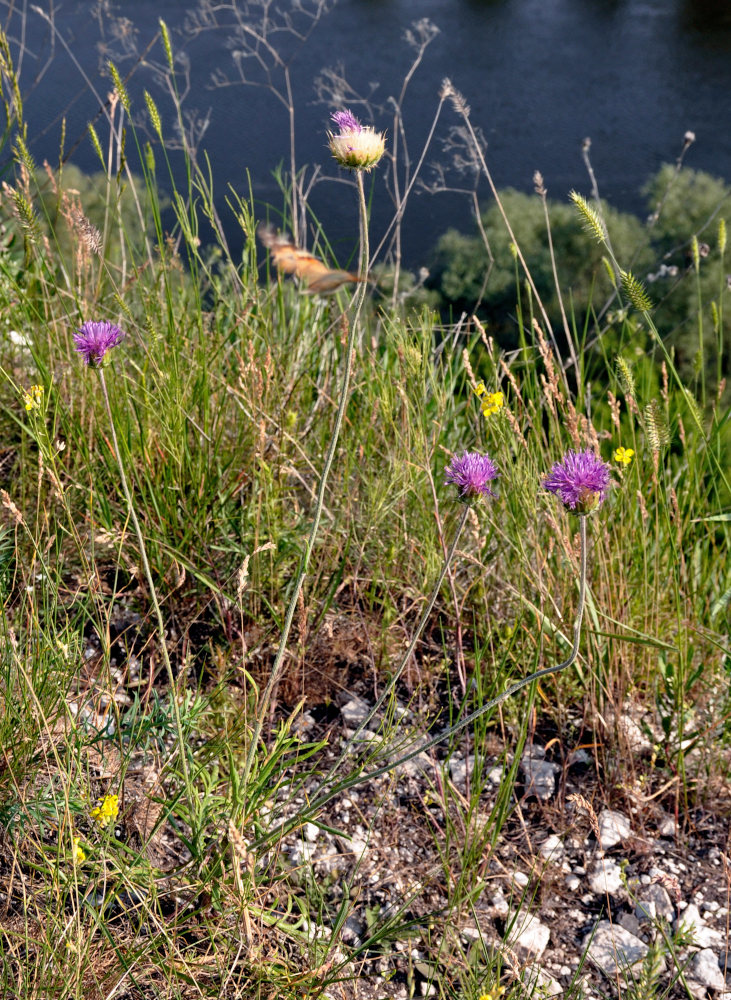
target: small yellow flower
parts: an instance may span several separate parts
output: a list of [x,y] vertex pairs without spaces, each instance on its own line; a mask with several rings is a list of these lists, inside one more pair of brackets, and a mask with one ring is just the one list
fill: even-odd
[[633,449],[626,449],[623,447],[618,447],[614,452],[613,457],[614,461],[618,463],[626,466],[630,464],[635,453]]
[[26,411],[30,411],[39,408],[44,391],[44,387],[41,385],[32,385],[27,391],[23,391],[23,400]]
[[117,818],[119,811],[118,796],[115,794],[111,795],[105,795],[103,799],[98,800],[98,805],[91,812],[91,817],[97,821],[102,828],[105,828],[109,823]]
[[483,381],[479,381],[474,390],[477,396],[481,398],[481,413],[486,417],[498,412],[504,406],[504,394],[499,391],[492,393],[488,392]]
[[499,392],[489,393],[483,397],[481,404],[481,413],[486,417],[498,412],[504,406],[504,396],[502,392],[498,391]]
[[74,836],[72,843],[72,857],[74,864],[82,864],[86,858],[86,854],[81,845],[81,836]]

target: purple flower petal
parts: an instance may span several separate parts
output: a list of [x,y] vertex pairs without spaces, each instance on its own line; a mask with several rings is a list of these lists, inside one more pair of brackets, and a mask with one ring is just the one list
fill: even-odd
[[610,466],[598,458],[590,449],[584,452],[568,451],[562,460],[554,464],[549,475],[543,482],[544,488],[556,495],[568,510],[577,514],[587,514],[597,509],[604,500],[610,483]]
[[488,484],[499,476],[497,466],[488,456],[473,452],[465,452],[461,457],[455,456],[445,470],[445,485],[451,483],[457,486],[460,499],[467,501],[476,499],[482,496],[496,496]]
[[120,328],[108,321],[86,321],[74,335],[75,350],[82,355],[85,363],[93,367],[100,367],[108,350],[120,343],[125,335]]
[[331,119],[340,131],[340,135],[350,132],[360,133],[363,129],[363,127],[358,119],[354,116],[350,110],[335,111],[331,115]]

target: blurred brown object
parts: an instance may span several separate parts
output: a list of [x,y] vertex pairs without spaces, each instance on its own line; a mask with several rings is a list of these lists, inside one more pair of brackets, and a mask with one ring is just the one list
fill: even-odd
[[257,232],[262,243],[270,251],[272,259],[277,270],[285,274],[291,274],[301,280],[304,286],[304,291],[310,294],[328,294],[334,292],[347,283],[364,280],[354,273],[338,269],[331,269],[322,261],[294,245],[287,234],[279,233],[265,225],[261,225]]

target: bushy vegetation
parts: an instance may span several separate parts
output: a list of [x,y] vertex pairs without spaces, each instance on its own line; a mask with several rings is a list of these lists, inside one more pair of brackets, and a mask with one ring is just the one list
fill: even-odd
[[[701,375],[709,392],[728,382],[731,351],[731,320],[723,315],[723,301],[728,283],[723,254],[716,253],[718,225],[731,191],[726,183],[700,171],[665,164],[646,184],[648,216],[646,221],[602,203],[601,212],[615,258],[646,282],[653,301],[653,318],[686,381]],[[507,189],[499,196],[551,323],[560,331],[567,312],[574,328],[605,339],[604,354],[620,350],[619,328],[626,317],[617,311],[615,285],[604,246],[577,230],[575,211],[565,202]],[[520,324],[515,310],[530,311],[531,290],[521,276],[499,206],[493,203],[481,214],[480,235],[466,235],[451,229],[439,240],[437,278],[443,306],[454,312],[474,312],[489,323],[499,343],[507,350],[518,345]],[[699,266],[694,268],[692,238],[700,245]],[[639,330],[638,356],[646,352],[642,334]],[[561,261],[560,275],[555,274],[554,261]]]
[[[313,997],[407,936],[428,959],[419,973],[443,997],[478,996],[498,986],[504,959],[450,935],[487,884],[484,859],[513,813],[517,762],[530,727],[589,749],[607,803],[633,800],[638,787],[683,820],[694,807],[725,809],[729,730],[729,412],[725,405],[725,186],[692,172],[660,171],[647,193],[658,216],[650,227],[603,204],[548,202],[551,251],[541,197],[506,190],[482,217],[493,263],[475,240],[452,233],[443,238],[443,294],[459,306],[481,302],[484,312],[456,326],[372,291],[367,281],[326,299],[306,294],[267,266],[255,233],[262,209],[240,192],[230,202],[246,244],[241,261],[230,257],[204,173],[190,160],[190,189],[172,192],[173,229],[163,231],[159,187],[165,156],[144,150],[133,176],[116,169],[90,178],[36,169],[16,117],[13,167],[2,193],[0,362],[4,387],[0,460],[0,688],[0,993],[26,997]],[[323,880],[287,852],[307,823],[332,826],[331,803],[416,755],[429,735],[435,780],[424,807],[437,848],[442,903],[430,906],[425,881],[410,886],[402,907],[369,908],[366,937],[346,946],[340,936],[357,894],[358,866]],[[569,449],[591,451],[612,466],[612,485],[601,509],[581,522],[540,486],[549,470]],[[497,496],[465,507],[444,481],[445,465],[466,450],[490,454],[500,469]],[[365,744],[330,727],[342,691],[383,700],[378,739]],[[104,319],[126,332],[98,372],[75,351],[74,332]],[[678,262],[677,289],[650,305],[639,282],[663,260]],[[649,734],[652,753],[635,760],[618,721],[629,703]],[[476,757],[476,779],[463,795],[449,781],[449,759],[458,749]],[[571,668],[526,686],[497,710],[488,703],[515,682],[561,661]],[[117,136],[130,99],[115,74],[110,135]],[[493,798],[482,776],[498,759],[504,775]],[[572,656],[572,620],[586,593],[586,616]],[[588,529],[588,570],[584,587],[580,523]],[[213,249],[198,238],[205,223],[220,235]],[[532,992],[513,976],[506,999]]]

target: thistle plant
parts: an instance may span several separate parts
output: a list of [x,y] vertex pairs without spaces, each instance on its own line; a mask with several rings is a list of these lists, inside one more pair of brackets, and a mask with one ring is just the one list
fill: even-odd
[[[574,622],[572,648],[566,660],[534,672],[511,685],[499,695],[485,703],[454,725],[425,742],[419,741],[410,751],[374,770],[358,772],[335,785],[328,784],[347,754],[348,748],[336,763],[315,792],[310,803],[309,813],[313,815],[336,795],[343,791],[387,773],[450,738],[527,686],[544,677],[561,672],[571,666],[578,656],[585,603],[587,570],[587,516],[599,510],[605,498],[610,482],[610,467],[591,452],[577,453],[568,451],[562,460],[554,465],[541,485],[560,499],[568,513],[579,518],[580,554],[577,609]],[[467,453],[451,462],[446,471],[447,481],[458,486],[459,497],[466,505],[433,594],[403,660],[385,690],[349,742],[351,746],[376,713],[400,676],[422,630],[454,552],[471,504],[480,497],[493,494],[488,483],[497,476],[497,468],[487,456]],[[262,838],[266,840],[289,829],[288,823]]]
[[[579,517],[580,559],[578,586],[579,594],[573,629],[573,643],[568,658],[562,662],[537,671],[511,685],[502,693],[484,704],[457,724],[408,753],[391,766],[397,766],[454,735],[528,685],[544,677],[563,671],[572,665],[578,656],[586,593],[587,561],[587,541],[586,518],[601,507],[610,484],[610,467],[590,451],[579,453],[568,451],[562,459],[554,465],[542,484],[545,489],[554,494],[560,499],[568,513]],[[390,768],[382,768],[377,774]],[[372,772],[368,778],[376,776]]]
[[126,335],[118,326],[107,321],[86,321],[74,335],[75,350],[80,354],[85,364],[97,372],[102,390],[109,421],[114,452],[120,476],[120,481],[138,543],[142,563],[157,621],[161,652],[165,666],[170,687],[170,696],[175,722],[182,768],[187,789],[190,790],[190,780],[187,761],[187,747],[183,732],[176,694],[176,683],[167,648],[164,621],[147,555],[144,538],[130,491],[118,442],[104,369],[109,363],[109,351],[120,344]]
[[322,793],[337,772],[361,734],[375,716],[395,687],[411,657],[429,618],[454,555],[471,508],[482,499],[496,496],[490,485],[500,475],[497,464],[486,455],[475,452],[465,452],[460,456],[455,456],[445,469],[445,485],[454,485],[457,489],[457,498],[464,506],[456,527],[452,542],[445,556],[441,569],[408,647],[395,671],[376,702],[359,725],[348,742],[346,749],[330,770],[315,794]]
[[310,557],[316,540],[324,504],[327,481],[335,454],[350,393],[350,378],[360,317],[366,293],[370,256],[368,233],[368,214],[362,175],[376,164],[383,154],[385,146],[385,137],[362,125],[348,110],[333,113],[332,119],[339,128],[338,136],[331,136],[331,151],[341,165],[355,172],[359,217],[359,283],[351,301],[348,334],[337,413],[318,488],[313,519],[287,609],[277,652],[268,682],[257,707],[256,719],[243,774],[243,784],[245,788],[254,760],[263,723],[274,689],[280,678],[287,649],[287,642],[309,566]]

